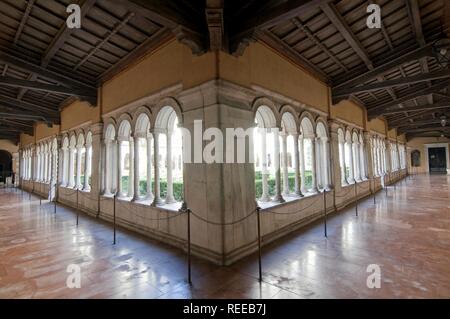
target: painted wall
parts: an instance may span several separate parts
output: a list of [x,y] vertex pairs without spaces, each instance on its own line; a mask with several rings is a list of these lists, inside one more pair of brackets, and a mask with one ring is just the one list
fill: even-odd
[[397,135],[397,131],[395,128],[388,131],[388,138],[392,140],[396,140]]
[[184,89],[190,88],[207,81],[215,78],[216,74],[215,67],[215,55],[211,52],[198,57],[192,55],[190,49],[174,40],[148,55],[104,84],[102,90],[102,102],[103,114],[107,113],[140,98],[150,95],[170,86],[181,83]]
[[377,118],[370,121],[368,121],[367,126],[368,130],[370,130],[381,134],[386,135],[386,129],[387,131],[386,123],[383,119]]
[[53,136],[59,133],[60,131],[60,126],[58,125],[53,125],[52,127],[48,127],[48,125],[44,123],[38,123],[35,127],[35,141],[39,141],[48,137]]
[[64,108],[61,113],[61,131],[69,130],[87,122],[97,123],[100,122],[100,112],[101,108],[97,106],[98,107],[92,107],[89,103],[82,101],[76,101],[71,104],[65,107]]
[[251,44],[245,51],[242,57],[235,57],[225,53],[220,53],[219,59],[220,73],[221,78],[229,81],[249,88],[253,85],[257,85],[264,88],[274,91],[308,105],[315,107],[324,112],[328,112],[328,89],[327,85],[314,77],[296,65],[282,57],[270,48],[260,43],[256,42]]
[[[407,142],[407,148],[408,152],[407,157],[408,166],[410,170],[410,172],[415,173],[423,173],[428,172],[429,168],[428,167],[428,161],[427,156],[428,156],[425,145],[428,144],[442,144],[446,145],[450,150],[450,139],[446,138],[436,137],[418,137],[420,138],[415,138]],[[412,169],[411,166],[411,152],[415,150],[419,150],[421,155],[420,158],[420,167]],[[450,160],[448,157],[446,162],[449,162]],[[448,164],[448,169],[450,168]]]
[[344,100],[339,103],[331,107],[331,116],[338,119],[355,124],[361,127],[364,127],[366,117],[365,112],[362,107],[349,100]]
[[12,154],[19,151],[19,145],[17,145],[12,142],[8,140],[0,140],[0,150],[3,150],[7,151]]
[[20,136],[20,147],[22,147],[26,146],[30,144],[34,144],[35,142],[35,137],[27,134],[21,133]]

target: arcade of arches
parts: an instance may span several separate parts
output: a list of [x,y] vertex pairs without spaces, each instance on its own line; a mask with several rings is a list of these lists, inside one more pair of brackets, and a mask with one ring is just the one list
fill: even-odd
[[[191,218],[192,254],[217,264],[229,265],[257,250],[257,240],[255,208],[261,207],[263,245],[322,217],[323,210],[322,192],[326,191],[327,213],[335,212],[406,176],[410,156],[405,137],[388,128],[385,119],[377,118],[369,121],[363,107],[349,100],[331,106],[327,85],[259,44],[251,44],[248,54],[269,56],[267,63],[277,62],[282,68],[253,78],[249,68],[265,68],[261,65],[251,65],[248,57],[234,58],[221,53],[220,63],[237,72],[224,72],[220,80],[205,71],[216,63],[212,54],[196,57],[174,40],[102,85],[98,106],[76,100],[61,108],[61,125],[36,124],[34,136],[22,134],[20,144],[20,168],[17,183],[24,189],[110,222],[115,214],[117,225],[186,250],[186,215],[176,216],[183,204],[200,218]],[[242,163],[196,163],[186,149],[204,148],[214,139],[210,137],[197,143],[194,121],[202,120],[202,131],[214,127],[225,134],[226,128],[253,128],[251,135],[243,137],[247,157],[253,160]],[[152,82],[152,75],[139,72],[165,60],[165,55],[181,52],[168,69],[167,78]],[[281,74],[296,82],[298,90],[280,87],[270,79]],[[194,65],[200,70],[195,75],[188,72]],[[224,146],[231,141],[223,140]]]

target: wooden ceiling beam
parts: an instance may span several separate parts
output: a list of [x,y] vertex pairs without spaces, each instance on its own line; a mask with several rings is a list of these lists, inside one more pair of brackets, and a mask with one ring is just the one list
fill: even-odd
[[0,85],[18,88],[23,88],[59,94],[63,94],[73,96],[78,96],[78,97],[90,100],[91,103],[96,101],[97,90],[91,90],[76,88],[69,88],[61,86],[42,83],[34,81],[26,80],[19,79],[10,77],[0,77]]
[[18,28],[17,28],[15,36],[13,42],[14,45],[17,45],[17,43],[22,33],[24,27],[28,19],[31,9],[34,4],[35,0],[29,0],[26,6],[25,11]]
[[413,84],[433,80],[446,78],[450,78],[450,70],[447,69],[431,73],[421,74],[414,76],[385,81],[378,83],[366,85],[350,88],[333,89],[333,98],[344,98],[351,94],[367,92],[388,88],[395,86],[399,86]]
[[[48,47],[42,58],[41,65],[42,67],[46,68],[52,59],[58,51],[62,48],[65,43],[71,36],[75,29],[68,28],[65,20],[59,31],[53,40]],[[83,0],[80,6],[81,12],[81,21],[95,4],[96,0]]]
[[389,61],[376,67],[372,70],[352,77],[339,83],[334,85],[334,89],[341,88],[348,88],[364,83],[388,72],[392,70],[401,66],[406,63],[414,60],[418,60],[425,56],[433,56],[432,48],[431,43],[422,48],[407,52],[400,56],[392,59],[385,59]]
[[38,113],[40,115],[48,115],[53,117],[57,117],[59,112],[55,109],[48,106],[45,106],[34,103],[30,103],[23,101],[18,100],[4,95],[0,94],[0,104],[3,105],[7,105],[11,107],[27,110],[29,111]]
[[387,116],[399,113],[426,110],[432,110],[436,109],[449,108],[450,106],[450,102],[436,102],[438,103],[422,105],[406,108],[401,108],[393,110],[388,110],[379,115],[382,115]]
[[[428,95],[440,90],[450,84],[450,81],[446,80],[448,81],[443,81],[428,88],[420,90],[416,90],[399,98],[396,100],[370,108],[368,111],[368,115],[370,119],[372,119],[383,114],[387,114],[392,111],[405,111],[405,108],[399,108],[398,105],[418,97]],[[398,108],[392,108],[396,106]]]

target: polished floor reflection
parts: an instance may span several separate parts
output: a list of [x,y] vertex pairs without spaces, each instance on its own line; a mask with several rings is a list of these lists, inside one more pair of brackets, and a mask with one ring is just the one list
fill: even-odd
[[[384,191],[377,194],[375,205],[371,197],[359,203],[359,216],[355,216],[355,208],[351,207],[328,219],[328,238],[323,237],[323,225],[318,222],[263,248],[263,284],[258,283],[257,255],[245,259],[230,267],[218,267],[194,258],[193,265],[193,287],[186,283],[186,256],[180,251],[125,231],[118,231],[118,245],[112,246],[112,225],[81,215],[78,229],[75,224],[76,213],[72,210],[59,206],[56,216],[53,212],[53,206],[45,202],[40,206],[36,196],[29,200],[28,194],[4,189],[0,189],[0,298],[415,298],[450,298],[450,175],[420,175],[389,187],[387,195]],[[81,289],[67,289],[66,280],[69,275],[66,271],[69,264],[81,265]],[[367,266],[377,264],[381,271],[381,288],[367,288]]]

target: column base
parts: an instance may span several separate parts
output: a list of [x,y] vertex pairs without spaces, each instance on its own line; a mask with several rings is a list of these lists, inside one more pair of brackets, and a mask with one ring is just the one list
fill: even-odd
[[166,203],[164,204],[171,204],[176,202],[176,201],[173,196],[167,196],[164,202]]
[[309,192],[314,194],[319,193],[319,191],[317,187],[313,187],[312,190],[311,188]]
[[273,199],[272,198],[272,202],[279,203],[284,203],[285,201],[283,197],[281,196],[283,195],[275,195]]
[[163,205],[164,203],[163,199],[159,197],[155,197],[153,200],[153,201],[151,205],[151,206],[155,206],[154,207]]
[[304,197],[303,193],[299,190],[300,191],[295,191],[294,195],[297,197]]
[[258,201],[263,202],[270,202],[271,199],[270,198],[267,194],[266,195],[262,195],[261,198],[258,199]]

